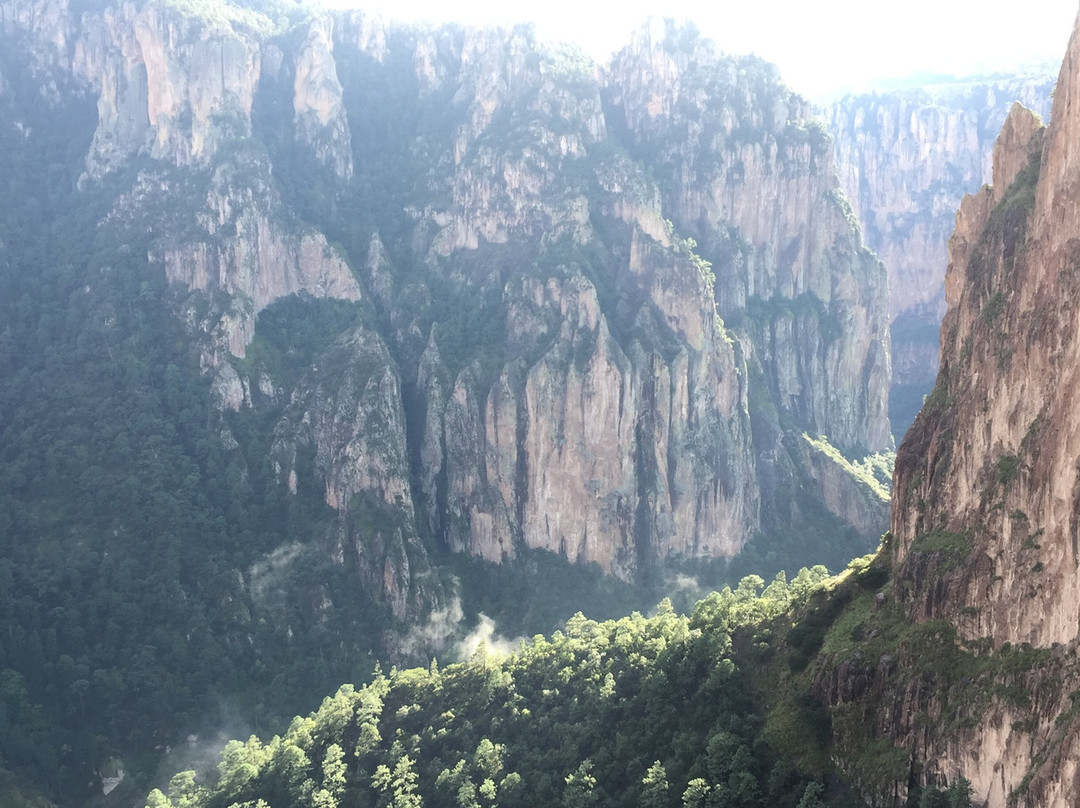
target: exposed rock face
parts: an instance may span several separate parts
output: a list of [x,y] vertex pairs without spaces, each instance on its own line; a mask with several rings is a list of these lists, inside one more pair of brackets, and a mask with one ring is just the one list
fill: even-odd
[[296,56],[294,108],[297,137],[310,145],[320,161],[329,165],[337,176],[346,179],[352,175],[353,167],[350,134],[342,97],[342,87],[338,79],[333,54],[333,18],[321,18],[312,22],[306,39]]
[[[449,508],[447,528],[450,545],[497,561],[513,553],[515,535],[528,546],[549,550],[629,576],[640,563],[655,562],[671,555],[687,558],[735,554],[756,522],[757,505],[743,390],[734,355],[700,305],[694,324],[702,342],[698,350],[681,348],[670,360],[638,338],[625,350],[614,337],[591,282],[579,276],[562,280],[529,278],[511,292],[510,342],[549,327],[550,347],[532,365],[519,359],[505,366],[485,397],[471,366],[460,374],[447,400],[438,393],[436,373],[429,377],[429,419],[441,409]],[[670,255],[665,269],[697,286],[696,269]],[[649,258],[639,258],[639,269],[652,273]],[[646,307],[638,317],[656,316]],[[659,248],[638,246],[641,253]]]
[[867,245],[884,261],[889,273],[889,314],[892,325],[892,421],[898,440],[914,416],[923,397],[931,388],[938,369],[938,329],[945,310],[944,271],[947,262],[946,243],[954,227],[954,213],[964,195],[991,181],[992,147],[1012,102],[1019,101],[1047,119],[1054,78],[1050,71],[1012,78],[971,79],[843,98],[823,111],[835,141],[837,175],[862,225]]
[[[230,301],[218,320],[207,319],[200,325],[214,337],[204,354],[204,365],[214,371],[223,403],[235,410],[245,397],[239,380],[226,365],[229,355],[241,357],[254,332],[256,315],[277,298],[303,291],[318,297],[360,298],[360,287],[349,268],[321,234],[292,221],[272,183],[270,162],[251,144],[253,99],[261,73],[261,43],[245,17],[199,19],[159,3],[137,8],[129,4],[82,18],[70,69],[98,92],[99,121],[83,182],[92,182],[139,159],[153,161],[117,207],[116,215],[132,218],[153,210],[162,217],[156,224],[162,235],[154,252],[170,280],[203,292],[224,292]],[[310,142],[317,155],[345,177],[351,171],[348,138],[330,52],[331,21],[315,22],[297,57],[295,100],[297,137]],[[197,227],[178,239],[174,231],[178,197],[190,203]],[[334,161],[331,147],[347,155]]]
[[[341,561],[348,557],[364,575],[367,590],[388,604],[394,616],[403,621],[423,612],[440,593],[434,583],[420,584],[430,573],[430,562],[418,536],[409,474],[400,378],[395,363],[379,335],[360,326],[343,335],[312,370],[294,395],[275,431],[273,452],[275,472],[282,483],[295,495],[301,474],[314,472],[325,484],[325,502],[341,514],[333,554]],[[313,451],[313,470],[302,470],[299,456],[304,450]]]
[[1074,291],[1080,229],[1080,167],[1075,155],[1080,129],[1080,19],[1057,80],[1051,124],[1044,131],[1033,114],[1017,104],[1009,114],[993,153],[994,185],[964,199],[950,243],[946,293],[949,308],[942,325],[941,364],[937,385],[898,452],[891,526],[897,575],[894,593],[913,618],[948,620],[961,640],[999,649],[1011,645],[1045,649],[1027,676],[1031,700],[1017,705],[1000,698],[972,721],[972,730],[930,733],[920,754],[932,776],[963,774],[973,781],[977,797],[991,805],[1066,806],[1074,803],[1080,749],[1075,711],[1062,695],[1076,687],[1075,658],[1080,622],[1078,526],[1080,522],[1080,423],[1077,419],[1076,298]]
[[44,0],[40,2],[28,3],[21,0],[5,0],[0,6],[0,30],[6,34],[18,36],[24,35],[34,38],[36,47],[32,51],[36,63],[35,68],[44,67],[66,66],[68,48],[71,35],[71,21],[67,0]]
[[[228,6],[200,17],[164,3],[122,4],[76,17],[66,5],[4,4],[0,22],[41,39],[51,67],[66,70],[97,100],[98,122],[80,188],[116,195],[109,217],[134,231],[173,285],[221,403],[232,410],[278,408],[274,455],[285,492],[317,482],[341,520],[327,542],[337,559],[354,559],[366,583],[403,620],[437,604],[439,586],[422,584],[434,549],[463,550],[497,563],[525,548],[543,548],[629,579],[670,559],[730,558],[769,525],[760,512],[801,479],[808,498],[822,497],[838,525],[854,525],[871,547],[884,524],[881,503],[844,486],[831,459],[800,449],[802,431],[823,434],[849,453],[887,449],[888,344],[883,267],[865,250],[835,180],[825,132],[808,121],[808,105],[781,85],[775,70],[755,60],[728,59],[688,32],[655,28],[642,33],[604,73],[574,49],[541,47],[527,28],[509,32],[389,27],[363,13],[271,20],[250,9]],[[355,302],[356,323],[305,372],[289,378],[248,354],[260,315],[281,298],[298,293]]]
[[[758,62],[724,57],[705,41],[681,48],[659,22],[642,32],[611,66],[608,91],[614,112],[625,121],[630,152],[647,157],[661,176],[664,207],[680,231],[694,238],[715,270],[718,310],[725,319],[738,321],[749,312],[754,355],[764,371],[773,398],[815,434],[827,434],[838,446],[876,451],[892,445],[887,418],[888,365],[885,270],[863,247],[837,185],[827,136],[813,120],[807,101],[783,88],[775,68]],[[793,302],[810,317],[792,310]]]
[[139,9],[129,5],[106,9],[101,16],[89,16],[82,22],[73,60],[73,70],[99,89],[99,126],[87,164],[90,175],[99,176],[138,153],[180,165],[205,164],[225,139],[249,136],[251,107],[260,69],[258,44],[251,35],[239,32],[235,27],[187,16],[164,4],[149,4]]
[[[273,213],[282,214],[279,202],[268,185],[246,187],[233,181],[238,169],[237,165],[221,164],[214,173],[206,201],[211,214],[201,220],[206,228],[205,240],[170,245],[161,249],[160,256],[168,278],[192,290],[225,292],[234,302],[218,327],[219,339],[226,343],[232,356],[242,357],[254,331],[256,315],[274,301],[287,295],[306,292],[316,297],[331,297],[348,300],[360,300],[360,286],[343,258],[322,234],[312,229],[297,234],[275,223]],[[257,170],[266,166],[255,165],[249,167]]]
[[[1062,358],[1050,359],[1045,340],[1055,343],[1064,337],[1039,328],[1043,318],[1052,317],[1043,298],[1035,311],[1022,303],[1046,271],[1050,256],[1034,184],[1041,172],[1042,132],[1032,113],[1017,105],[1004,126],[994,157],[1003,181],[963,200],[951,244],[947,286],[950,308],[942,327],[942,365],[938,385],[901,449],[897,473],[898,491],[892,522],[897,558],[902,564],[918,537],[937,529],[976,534],[978,544],[994,534],[994,552],[987,554],[988,575],[996,576],[991,599],[981,585],[963,595],[955,591],[950,598],[981,609],[980,619],[963,631],[971,637],[990,636],[997,641],[1046,645],[1073,640],[1077,632],[1076,608],[1050,608],[1063,594],[1062,562],[1072,564],[1070,521],[1074,465],[1036,466],[1028,448],[1037,451],[1044,420],[1057,436],[1064,423],[1049,421],[1057,379]],[[1047,548],[1058,572],[1039,576],[1039,597],[1029,598],[1029,574],[1016,563],[1032,524],[1042,528]],[[1008,184],[1024,161],[1030,161],[1018,183]],[[928,615],[944,604],[925,603],[922,610]],[[998,548],[1011,562],[996,561]]]

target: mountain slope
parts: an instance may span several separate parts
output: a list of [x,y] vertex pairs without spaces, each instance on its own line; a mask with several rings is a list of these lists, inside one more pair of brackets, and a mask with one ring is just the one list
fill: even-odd
[[[623,650],[635,647],[634,620],[597,626],[578,617],[550,642],[539,638],[496,667],[480,652],[465,667],[400,673],[379,691],[417,698],[377,721],[356,707],[385,705],[347,690],[269,745],[236,743],[221,764],[219,782],[202,787],[189,772],[173,781],[169,795],[153,791],[150,804],[161,807],[188,798],[199,806],[283,796],[290,786],[329,804],[367,801],[384,804],[515,802],[519,782],[539,790],[541,804],[755,805],[904,805],[1070,806],[1075,803],[1080,765],[1076,518],[1078,477],[1074,391],[1075,279],[1080,212],[1075,154],[1080,103],[1080,16],[1061,69],[1050,127],[1018,104],[1011,110],[994,149],[994,185],[964,199],[951,242],[939,380],[898,452],[891,531],[880,554],[859,560],[815,595],[804,588],[815,576],[804,572],[791,587],[777,580],[757,599],[760,578],[706,598],[683,625],[663,608],[650,626],[662,629],[637,669],[621,666]],[[535,724],[528,748],[544,761],[520,780],[483,775],[492,756],[471,719],[456,725],[458,704],[474,715],[471,698],[443,701],[453,681],[491,672],[481,699],[501,720],[479,722],[510,735]],[[305,755],[313,749],[336,765],[344,752],[337,739],[360,739],[360,771],[343,781]],[[501,752],[519,755],[507,772],[534,758],[509,739]],[[583,748],[562,741],[599,728]],[[559,723],[564,710],[577,710],[570,735]],[[829,778],[835,762],[856,793]],[[605,696],[624,695],[631,709],[604,703]],[[384,733],[395,732],[396,745],[378,747]],[[708,712],[721,700],[723,716]]]
[[[1050,125],[1044,129],[1034,114],[1017,104],[1011,111],[994,148],[994,184],[963,200],[950,243],[946,290],[949,307],[941,330],[941,367],[936,386],[897,453],[890,545],[895,571],[892,586],[879,596],[887,608],[871,613],[822,660],[816,692],[854,727],[845,767],[867,787],[858,747],[877,743],[892,751],[894,766],[880,771],[874,788],[902,795],[909,786],[967,777],[977,799],[989,805],[1066,806],[1075,803],[1079,729],[1074,697],[1080,678],[1075,659],[1080,621],[1077,593],[1077,422],[1074,398],[1076,309],[1074,292],[1078,219],[1076,152],[1080,83],[1080,19],[1061,67]],[[906,621],[889,627],[883,614]]]
[[[206,735],[235,716],[260,728],[312,707],[315,694],[366,677],[374,657],[404,660],[451,648],[481,607],[516,618],[506,631],[546,631],[581,605],[613,611],[651,596],[660,581],[683,568],[730,576],[729,562],[791,568],[821,560],[835,567],[875,544],[886,519],[880,468],[867,453],[887,450],[888,339],[883,268],[863,247],[832,173],[827,143],[802,102],[758,59],[725,57],[689,29],[650,27],[604,72],[572,49],[539,45],[530,32],[389,26],[360,12],[327,16],[295,5],[151,2],[118,5],[12,0],[0,5],[1,176],[0,271],[0,456],[2,460],[0,660],[9,725],[0,737],[4,767],[17,770],[66,804],[83,804],[112,782],[117,759],[142,778],[180,737]],[[656,67],[647,87],[634,84],[642,66]]]

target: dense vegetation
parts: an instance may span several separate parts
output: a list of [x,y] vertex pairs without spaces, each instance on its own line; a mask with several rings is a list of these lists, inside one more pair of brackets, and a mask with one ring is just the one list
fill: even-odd
[[[183,771],[149,795],[146,808],[272,808],[279,806],[350,808],[365,806],[476,808],[483,806],[681,806],[691,808],[819,808],[865,804],[833,767],[831,756],[841,745],[864,785],[907,761],[908,752],[875,735],[869,717],[854,710],[831,711],[814,695],[812,658],[849,654],[853,642],[867,641],[867,651],[937,637],[940,631],[908,626],[892,608],[875,613],[867,606],[889,575],[883,556],[856,559],[844,575],[828,580],[825,568],[804,569],[790,582],[781,574],[767,586],[755,575],[698,602],[689,617],[676,614],[665,600],[650,619],[638,614],[598,623],[578,614],[550,638],[537,636],[506,656],[480,646],[465,663],[380,673],[366,687],[343,686],[309,716],[295,718],[283,735],[228,742],[215,769]],[[971,785],[961,777],[942,789],[911,787],[910,808],[969,808]],[[955,676],[976,671],[944,636],[930,665]],[[999,662],[982,662],[977,676],[1001,671]],[[833,714],[844,724],[834,738]],[[884,780],[870,793],[885,794]]]
[[[103,224],[111,198],[132,176],[111,177],[96,193],[79,193],[76,185],[95,122],[93,102],[69,87],[65,106],[37,104],[37,81],[12,82],[4,98],[4,119],[22,121],[29,135],[12,126],[0,130],[0,374],[0,803],[15,804],[19,781],[30,782],[53,798],[83,804],[97,792],[110,757],[122,759],[129,797],[144,789],[166,746],[190,733],[201,737],[237,722],[264,731],[311,707],[343,681],[367,681],[391,618],[356,589],[356,581],[318,545],[334,515],[322,501],[322,489],[301,486],[298,497],[284,497],[269,463],[269,444],[282,406],[224,414],[216,407],[190,335],[174,312],[186,304],[148,262],[147,233]],[[547,554],[534,554],[507,571],[449,558],[462,580],[479,582],[465,604],[469,616],[484,608],[510,635],[550,630],[579,607],[601,616],[622,613],[642,603],[642,594]],[[280,384],[294,383],[317,355],[361,315],[354,304],[293,296],[264,311],[247,362],[272,372]],[[16,76],[8,64],[26,56],[3,50],[0,71]],[[520,590],[524,580],[533,592],[528,602],[506,595]],[[141,163],[130,172],[165,168]]]
[[[346,576],[321,553],[305,552],[256,599],[236,573],[278,545],[309,542],[329,516],[318,490],[283,500],[267,467],[245,461],[251,423],[227,422],[217,409],[162,274],[148,269],[146,234],[98,223],[108,214],[109,188],[81,195],[75,185],[95,122],[93,102],[67,87],[68,105],[41,105],[35,81],[10,86],[2,115],[25,126],[0,129],[0,242],[3,246],[0,280],[0,768],[18,771],[54,797],[85,800],[105,759],[122,753],[128,772],[146,772],[175,737],[219,724],[235,709],[259,726],[313,706],[309,688],[333,689],[344,678],[368,676],[379,615],[350,593]],[[340,606],[324,621],[308,605],[317,594]],[[3,51],[4,66],[28,57],[16,51]],[[274,689],[273,703],[263,703],[262,687]]]
[[[66,804],[85,804],[101,794],[101,777],[120,764],[128,775],[113,798],[143,793],[167,746],[190,734],[200,739],[237,724],[265,731],[310,708],[343,681],[366,682],[392,619],[319,544],[336,515],[323,503],[321,487],[301,484],[297,497],[285,497],[270,465],[270,443],[285,400],[238,413],[221,412],[199,367],[198,350],[177,311],[208,302],[183,298],[148,261],[149,233],[106,220],[112,200],[142,171],[169,173],[170,167],[143,160],[98,185],[77,186],[96,121],[93,101],[57,73],[59,103],[40,104],[41,77],[19,71],[33,59],[19,48],[0,49],[0,73],[8,79],[0,99],[4,119],[21,125],[0,127],[0,432],[0,803],[18,805],[24,784]],[[498,567],[448,555],[441,559],[462,582],[467,625],[483,610],[510,636],[549,631],[580,607],[600,617],[626,613],[656,598],[547,553],[524,553],[517,565]],[[366,315],[355,304],[298,297],[284,299],[262,313],[246,366],[270,372],[279,385],[292,386],[338,334]]]
[[753,695],[754,666],[739,663],[732,636],[743,631],[742,641],[767,646],[768,640],[750,635],[763,620],[777,617],[791,605],[805,602],[826,571],[802,571],[789,585],[781,576],[758,597],[762,581],[756,577],[700,601],[691,617],[677,616],[665,602],[651,619],[638,614],[600,623],[576,616],[550,638],[536,637],[510,656],[495,656],[481,646],[469,661],[444,668],[394,670],[359,689],[346,685],[309,717],[295,719],[284,734],[263,743],[256,737],[227,744],[212,785],[202,785],[193,771],[175,776],[165,792],[153,791],[147,805],[157,808],[168,806],[366,806],[613,805],[817,808],[826,804],[859,804],[840,789],[828,796],[823,781],[802,775],[762,738],[763,722]]

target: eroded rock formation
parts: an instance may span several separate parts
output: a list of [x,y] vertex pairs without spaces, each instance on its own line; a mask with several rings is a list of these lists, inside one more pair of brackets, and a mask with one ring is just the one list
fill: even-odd
[[[890,448],[887,401],[889,366],[884,269],[864,247],[835,177],[827,138],[802,99],[780,84],[776,70],[758,60],[727,58],[693,32],[657,23],[647,28],[603,72],[573,48],[540,46],[530,32],[392,26],[359,12],[329,17],[298,9],[279,19],[227,4],[198,12],[165,2],[123,3],[76,15],[65,3],[2,5],[2,27],[37,40],[42,69],[63,71],[97,102],[98,119],[79,189],[115,195],[108,218],[145,235],[148,257],[170,280],[219,400],[227,409],[277,412],[273,462],[284,493],[314,476],[341,522],[327,544],[335,558],[357,562],[367,585],[404,621],[437,604],[439,587],[420,583],[435,549],[463,550],[495,563],[537,547],[630,579],[669,560],[731,558],[755,537],[802,518],[806,501],[821,499],[831,528],[854,528],[868,549],[884,525],[880,499],[843,484],[843,465],[808,450],[801,434],[825,435],[849,455]],[[355,322],[296,379],[247,356],[262,313],[282,298],[299,293],[355,303]]]
[[823,110],[835,143],[837,175],[858,216],[867,245],[876,252],[888,268],[892,366],[891,417],[898,441],[912,420],[924,396],[932,388],[938,368],[938,330],[945,311],[944,272],[947,261],[946,243],[954,227],[954,213],[963,196],[992,181],[992,149],[1010,106],[1017,100],[1048,120],[1054,76],[1049,68],[1011,77],[961,79],[843,98]]
[[[1080,619],[1078,528],[1080,524],[1080,422],[1077,418],[1076,279],[1080,230],[1080,171],[1076,157],[1080,123],[1080,18],[1060,71],[1049,127],[1020,104],[1012,107],[993,150],[993,184],[963,199],[950,242],[945,288],[948,307],[941,329],[941,367],[935,387],[897,453],[891,524],[893,584],[878,600],[884,610],[892,600],[912,629],[900,632],[901,644],[876,660],[848,653],[823,666],[815,687],[841,718],[861,715],[899,760],[890,795],[878,780],[874,803],[888,806],[912,784],[953,782],[961,775],[972,781],[976,804],[1061,807],[1076,803],[1080,729],[1072,697],[1080,681],[1076,665]],[[850,736],[840,758],[856,759],[859,753]],[[871,778],[851,768],[856,781]]]

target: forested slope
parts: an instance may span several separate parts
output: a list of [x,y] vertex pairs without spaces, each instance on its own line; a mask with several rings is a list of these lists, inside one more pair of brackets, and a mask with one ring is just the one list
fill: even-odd
[[[576,616],[550,638],[536,637],[509,656],[492,654],[482,645],[467,662],[442,668],[395,670],[358,690],[346,685],[309,717],[295,719],[286,733],[263,744],[256,738],[231,742],[224,751],[216,782],[206,787],[192,772],[175,776],[165,794],[155,791],[148,806],[306,805],[333,806],[623,805],[798,806],[824,806],[822,782],[800,774],[768,744],[754,691],[754,668],[771,655],[773,634],[759,621],[779,615],[792,602],[804,604],[825,571],[802,572],[790,585],[779,578],[758,598],[759,579],[708,597],[687,619],[662,603],[655,617],[632,616],[600,623]],[[828,722],[824,713],[807,701],[807,719]],[[731,633],[739,631],[745,649],[738,662]]]
[[[299,806],[334,808],[356,806],[627,806],[705,808],[817,808],[867,805],[834,767],[834,754],[850,763],[850,726],[834,734],[832,706],[821,700],[817,685],[827,667],[810,663],[824,648],[825,656],[849,640],[853,625],[880,624],[885,630],[878,643],[897,640],[894,609],[868,619],[862,608],[889,576],[885,555],[857,559],[842,577],[827,579],[825,569],[803,570],[789,582],[781,575],[764,588],[761,578],[750,577],[699,602],[688,617],[676,615],[665,601],[649,619],[639,615],[599,623],[577,615],[550,638],[536,637],[506,657],[480,646],[466,663],[381,673],[364,689],[346,685],[307,718],[296,718],[284,734],[228,743],[215,770],[182,772],[148,797],[147,808],[201,808]],[[910,804],[925,808],[968,808],[971,786],[960,777],[943,789],[912,787]],[[859,751],[864,776],[888,769],[902,752],[887,743],[869,741]],[[864,791],[875,805],[887,794]]]

